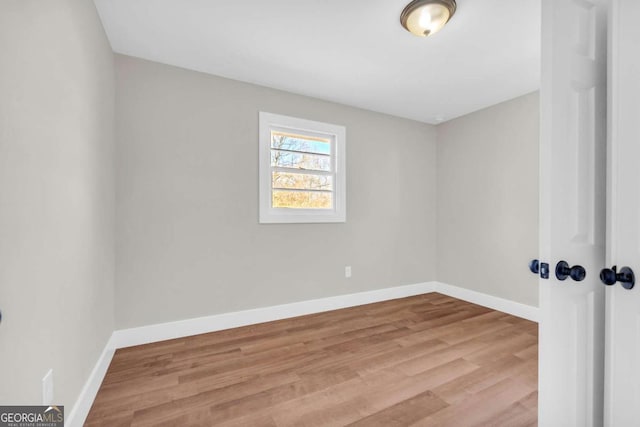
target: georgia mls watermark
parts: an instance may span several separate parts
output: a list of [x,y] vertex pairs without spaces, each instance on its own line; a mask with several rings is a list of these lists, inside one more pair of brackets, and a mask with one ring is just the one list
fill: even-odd
[[0,427],[64,427],[64,406],[39,406],[0,406]]

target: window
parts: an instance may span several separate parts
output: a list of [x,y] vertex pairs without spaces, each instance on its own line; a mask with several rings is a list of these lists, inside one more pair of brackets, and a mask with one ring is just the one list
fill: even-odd
[[295,223],[346,222],[345,161],[346,131],[344,127],[335,125],[268,113],[260,112],[259,135],[260,223]]

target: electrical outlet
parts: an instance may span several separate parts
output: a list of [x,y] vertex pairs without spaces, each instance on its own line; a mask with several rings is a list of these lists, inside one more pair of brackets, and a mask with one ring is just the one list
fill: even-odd
[[345,278],[351,278],[352,274],[352,270],[351,266],[345,266]]
[[53,371],[51,368],[47,373],[42,380],[42,405],[49,405],[53,404],[53,386],[54,388],[53,379]]

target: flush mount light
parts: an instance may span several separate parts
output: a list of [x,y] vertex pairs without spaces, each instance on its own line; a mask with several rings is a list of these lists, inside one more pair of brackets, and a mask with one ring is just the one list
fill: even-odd
[[416,36],[424,37],[435,34],[447,23],[454,14],[456,9],[456,4],[455,0],[414,0],[405,7],[400,17],[400,20],[403,27]]

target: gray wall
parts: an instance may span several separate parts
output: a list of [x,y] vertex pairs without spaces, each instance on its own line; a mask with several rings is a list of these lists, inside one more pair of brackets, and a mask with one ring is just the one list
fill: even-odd
[[[435,280],[436,150],[433,126],[133,58],[117,55],[117,257],[116,316],[118,328],[130,327],[414,283]],[[258,224],[258,114],[259,110],[347,126],[347,222],[343,224]],[[353,278],[344,279],[345,264],[353,267]]]
[[85,0],[2,0],[0,4],[0,305],[3,317],[0,327],[0,404],[39,404],[41,400],[41,379],[50,367],[54,369],[54,400],[70,410],[113,329],[114,229],[113,131],[114,85],[113,56],[92,2]]
[[527,271],[527,261],[538,256],[538,172],[539,122],[539,93],[533,93],[442,124],[437,127],[438,209],[438,281],[534,306],[538,305],[537,277]]

